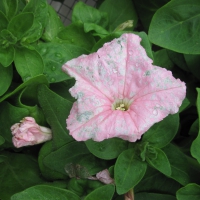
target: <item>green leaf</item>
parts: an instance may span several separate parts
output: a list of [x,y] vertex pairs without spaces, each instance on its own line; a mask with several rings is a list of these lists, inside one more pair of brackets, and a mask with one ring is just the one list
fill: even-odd
[[[95,172],[97,173],[99,169],[94,171],[93,170],[96,164],[95,164],[94,160],[90,154],[90,153],[87,148],[83,142],[78,142],[74,141],[69,143],[65,142],[66,144],[56,149],[58,150],[53,151],[46,156],[43,160],[43,164],[51,169],[64,175],[67,175],[67,172],[65,170],[65,166],[68,164],[78,164],[81,166],[85,167],[92,176]],[[53,148],[55,147],[53,146],[52,146]]]
[[31,156],[17,153],[5,152],[1,152],[1,155],[3,155],[7,157],[5,161],[0,163],[0,187],[1,189],[0,198],[4,200],[8,200],[14,194],[34,185],[39,184],[44,182],[44,181],[40,176],[40,172],[38,167],[37,160],[35,159]]
[[66,128],[66,120],[70,112],[73,103],[65,99],[53,92],[44,85],[41,85],[38,90],[38,96],[39,102],[41,106],[47,121],[51,127],[53,134],[53,143],[54,149],[56,149],[64,144],[65,144],[73,140],[73,139],[69,134],[68,130]]
[[51,84],[51,90],[53,91],[64,98],[72,102],[74,102],[77,100],[73,97],[72,97],[69,91],[69,89],[73,87],[75,83],[75,79],[73,78],[69,79],[68,80],[53,84]]
[[42,38],[43,39],[48,42],[53,40],[57,35],[58,32],[63,28],[64,28],[64,26],[60,18],[53,7],[49,5],[48,8],[48,18]]
[[32,13],[28,13],[28,12],[26,13],[21,13],[14,17],[12,19],[9,23],[7,29],[19,40],[21,39],[32,26],[33,25],[34,15]]
[[196,184],[192,183],[187,185],[186,186],[179,189],[176,194],[177,200],[199,200],[200,198],[200,186]]
[[145,162],[143,162],[137,158],[135,154],[134,149],[131,148],[122,152],[117,159],[114,169],[114,177],[116,185],[116,189],[118,194],[123,194],[127,192],[132,188],[138,184],[143,177],[146,171],[147,166]]
[[62,30],[58,33],[58,37],[63,40],[64,40],[69,43],[72,44],[79,46],[88,50],[92,50],[91,49],[95,43],[95,40],[93,36],[89,33],[85,33],[84,28],[82,23],[81,23],[75,22],[77,23],[73,23],[67,26]]
[[159,171],[167,176],[170,176],[171,174],[171,167],[168,159],[166,155],[161,149],[153,147],[154,150],[156,155],[156,158],[152,158],[151,155],[151,153],[147,151],[146,155],[146,159],[149,164]]
[[107,15],[104,14],[106,13],[101,12],[98,10],[92,7],[87,5],[84,3],[80,1],[81,2],[76,3],[73,9],[72,16],[72,22],[92,23],[99,24],[97,25],[102,25],[104,27],[107,23]]
[[40,170],[40,171],[42,175],[45,179],[50,181],[55,180],[60,180],[68,178],[66,174],[62,174],[56,171],[51,169],[49,166],[45,165],[44,160],[44,158],[48,155],[53,151],[52,141],[53,140],[49,141],[45,143],[44,143],[39,152],[38,161],[39,166]]
[[145,32],[147,32],[149,28],[150,23],[153,16],[157,10],[158,9],[164,5],[171,0],[150,0],[152,1],[146,0],[134,0],[134,4],[135,6],[140,19],[145,30]]
[[108,139],[101,142],[96,142],[92,140],[87,140],[85,143],[90,152],[97,157],[103,159],[108,160],[112,159],[117,158],[120,153],[124,150],[126,150],[128,146],[128,142],[119,138],[110,138],[112,139]]
[[107,30],[100,26],[96,24],[92,23],[84,23],[84,31],[87,33],[91,31],[92,31],[94,36],[100,36],[98,37],[102,38],[106,36],[110,34],[109,33]]
[[180,68],[185,71],[188,72],[190,71],[185,61],[184,56],[182,53],[178,53],[170,50],[167,50],[167,53],[171,61]]
[[30,79],[24,83],[23,83],[13,90],[8,92],[3,96],[0,98],[0,102],[1,102],[10,97],[14,95],[20,91],[24,88],[29,85],[37,85],[41,84],[45,83],[43,84],[48,84],[47,80],[44,75],[40,75],[35,77],[34,77]]
[[170,115],[168,116],[160,122],[153,125],[144,135],[142,139],[143,142],[149,142],[149,144],[155,147],[160,148],[164,147],[165,146],[170,143],[170,142],[175,136],[178,130],[179,126],[179,115],[177,114],[173,114],[175,115]]
[[39,22],[36,20],[34,20],[33,26],[29,29],[23,37],[20,42],[20,44],[26,46],[27,44],[35,42],[40,39],[43,33],[43,28],[41,22]]
[[42,74],[43,74],[44,63],[39,53],[35,50],[31,50],[27,48],[23,47],[19,47],[21,48],[15,48],[15,56],[14,61],[16,68],[18,72],[22,78],[24,82],[35,76]]
[[200,80],[199,70],[200,56],[200,55],[193,55],[185,54],[184,57],[188,67],[190,71],[196,78]]
[[80,197],[68,190],[50,186],[41,185],[38,185],[31,187],[21,192],[16,194],[11,197],[11,200],[28,200],[26,199],[33,200],[37,200],[35,199],[42,200],[47,200],[45,199],[52,200],[60,199],[71,200],[81,200]]
[[62,39],[61,43],[56,43],[52,42],[46,43],[41,43],[36,46],[36,48],[40,54],[44,62],[44,73],[46,76],[49,82],[52,83],[59,82],[64,80],[71,79],[71,77],[62,71],[62,65],[66,62],[83,54],[88,54],[88,51],[81,47],[65,43]]
[[152,51],[150,42],[146,33],[144,32],[133,32],[140,37],[142,39],[140,43],[144,48],[146,52],[148,57],[150,57],[153,61],[154,57]]
[[136,194],[142,192],[155,192],[155,191],[161,194],[168,194],[175,195],[177,190],[180,188],[180,184],[174,180],[169,177],[166,176],[154,168],[150,167],[148,167],[146,172],[142,180],[134,187],[134,191]]
[[[200,148],[199,150],[200,142],[200,129],[198,132],[198,136],[196,138],[193,142],[191,146],[191,150],[190,150],[193,157],[196,158],[199,163],[200,163]],[[197,88],[198,96],[197,100],[197,104],[198,116],[199,116],[200,116],[200,93],[200,88]],[[200,117],[199,118],[200,121]]]
[[191,178],[189,175],[189,171],[191,170],[189,164],[187,164],[187,160],[185,155],[174,145],[170,144],[167,145],[167,146],[162,149],[165,153],[167,156],[171,166],[172,173],[170,176],[170,177],[178,182],[183,185],[184,185],[188,184],[191,180]]
[[2,11],[6,16],[8,19],[9,20],[16,15],[16,14],[18,10],[18,4],[19,4],[18,0],[1,0],[0,3],[0,7]]
[[100,5],[99,9],[100,11],[108,13],[109,21],[109,31],[113,31],[121,24],[128,20],[133,20],[134,26],[134,28],[137,24],[137,16],[132,0],[122,0],[124,1],[118,0],[106,0]]
[[[1,30],[6,29],[8,24],[8,20],[2,11],[0,11],[0,32]],[[1,5],[1,2],[0,5]],[[2,2],[2,1],[1,1]]]
[[6,142],[4,144],[5,147],[13,147],[12,141],[12,137],[11,130],[10,131],[11,126],[15,124],[15,123],[19,123],[20,120],[25,117],[28,116],[29,113],[27,109],[23,108],[16,107],[4,101],[4,102],[0,104],[0,111],[1,109],[0,115],[0,119],[1,123],[0,124],[1,136],[3,136]]
[[155,200],[176,200],[176,197],[168,194],[163,194],[153,193],[149,193],[145,192],[143,193],[139,193],[135,194],[135,200],[152,200],[150,199]]
[[[21,108],[26,108],[29,112],[29,116],[34,118],[39,125],[46,126],[46,121],[44,117],[44,115],[41,108],[37,105],[39,104],[38,101],[37,95],[38,91],[38,85],[32,85],[28,86],[22,90],[22,91],[16,99],[16,104]],[[47,83],[46,83],[47,85],[49,84]]]
[[4,48],[0,48],[0,63],[5,67],[7,67],[13,62],[15,54],[15,50],[14,50],[13,46],[7,46],[9,47],[2,49]]
[[172,70],[172,69],[174,65],[172,61],[171,61],[169,57],[166,49],[162,49],[157,51],[154,53],[154,60],[153,64],[167,69],[168,70]]
[[17,39],[11,32],[6,29],[5,29],[3,30],[2,30],[0,34],[1,36],[4,40],[3,42],[8,42],[10,44],[16,44],[17,40]]
[[[0,134],[0,147],[3,143],[4,145],[5,140]],[[1,156],[0,158],[0,163],[1,161]]]
[[6,67],[6,68],[1,65],[0,66],[0,96],[2,96],[8,89],[12,81],[13,74],[13,70],[12,66]]
[[199,40],[200,34],[198,30],[199,28],[198,21],[199,23],[200,18],[199,14],[200,10],[200,4],[199,0],[190,0],[192,1],[184,0],[175,0],[171,1],[156,11],[156,12],[152,19],[149,30],[149,37],[151,42],[159,46],[178,52],[188,54],[196,54],[200,53],[200,45]]
[[98,200],[112,200],[112,199],[115,189],[114,185],[105,185],[96,189],[85,197],[84,200],[95,200],[93,199]]
[[36,20],[41,23],[43,28],[46,26],[48,17],[48,6],[49,6],[46,0],[28,0],[28,2],[24,8],[23,10],[23,14],[25,12],[30,12],[34,14],[34,20]]

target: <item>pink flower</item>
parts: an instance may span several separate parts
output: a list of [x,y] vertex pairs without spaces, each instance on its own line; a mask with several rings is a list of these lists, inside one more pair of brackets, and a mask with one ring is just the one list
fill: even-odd
[[51,129],[44,127],[40,126],[36,123],[34,118],[30,117],[25,117],[24,119],[20,121],[22,123],[17,123],[12,126],[11,129],[13,137],[12,139],[14,146],[18,148],[24,146],[39,144],[52,139],[52,134]]
[[72,108],[69,116],[66,122],[71,135],[78,141],[84,141],[91,138],[96,141],[101,141],[108,138],[117,137],[133,142],[141,138],[141,135],[147,131],[153,124],[162,120],[170,114],[177,113],[182,102],[186,94],[186,88],[185,83],[173,77],[171,72],[163,68],[152,65],[152,61],[146,54],[145,50],[140,44],[141,38],[134,34],[123,34],[122,36],[106,44],[95,53],[88,55],[83,55],[68,62],[61,68],[67,73],[76,79],[75,85],[70,89],[71,95],[77,99]]

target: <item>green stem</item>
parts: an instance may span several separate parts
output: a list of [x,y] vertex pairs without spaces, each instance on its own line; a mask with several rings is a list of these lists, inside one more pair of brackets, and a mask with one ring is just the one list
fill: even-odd
[[134,200],[134,194],[133,187],[132,189],[128,191],[125,195],[125,200]]

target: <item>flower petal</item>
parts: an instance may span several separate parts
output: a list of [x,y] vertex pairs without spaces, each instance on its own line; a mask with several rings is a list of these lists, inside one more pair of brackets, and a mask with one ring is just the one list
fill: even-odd
[[[180,105],[185,97],[186,90],[185,83],[173,77],[171,72],[163,68],[152,65],[152,60],[148,58],[144,49],[140,44],[141,39],[137,35],[131,34],[124,34],[119,38],[114,40],[106,44],[95,53],[88,55],[84,55],[67,62],[63,67],[64,71],[76,79],[75,86],[70,89],[72,96],[78,99],[73,106],[70,114],[67,120],[67,127],[74,138],[79,141],[84,141],[91,138],[97,141],[101,141],[108,138],[117,137],[133,142],[141,138],[141,135],[151,127],[155,123],[160,121],[169,114],[173,114],[177,112]],[[113,110],[112,105],[116,99],[128,99],[131,103],[130,107],[127,111]]]

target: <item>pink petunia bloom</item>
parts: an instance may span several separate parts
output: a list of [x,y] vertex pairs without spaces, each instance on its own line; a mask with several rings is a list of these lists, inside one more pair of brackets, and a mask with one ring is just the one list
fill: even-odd
[[162,120],[170,114],[177,113],[186,94],[186,88],[185,83],[173,77],[171,72],[163,68],[152,65],[152,61],[147,55],[144,48],[140,44],[141,38],[134,34],[123,34],[122,36],[106,44],[95,53],[88,55],[83,55],[77,58],[71,60],[64,64],[62,70],[76,79],[75,85],[70,89],[71,95],[77,99],[72,108],[69,116],[66,122],[71,135],[78,141],[84,141],[91,138],[96,141],[101,141],[109,138],[118,137],[133,142],[141,138],[141,135],[147,131],[152,125]]
[[13,137],[12,139],[14,146],[18,148],[21,147],[31,145],[39,144],[52,139],[52,133],[51,129],[41,126],[40,126],[36,123],[34,118],[30,117],[25,117],[24,119],[20,121],[22,123],[17,123],[12,126],[11,129]]

